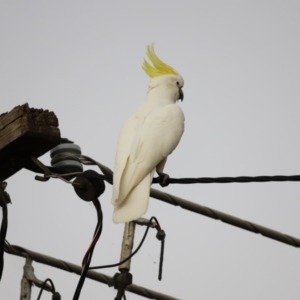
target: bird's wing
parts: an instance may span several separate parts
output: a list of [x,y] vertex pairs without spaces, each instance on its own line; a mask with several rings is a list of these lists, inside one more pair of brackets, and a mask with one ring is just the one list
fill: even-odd
[[134,114],[128,118],[123,125],[119,137],[115,161],[115,165],[113,177],[113,191],[112,204],[118,199],[119,195],[119,188],[122,174],[127,162],[128,157],[129,157],[133,141],[138,127],[139,117]]
[[133,188],[143,180],[147,174],[151,173],[159,163],[171,153],[175,149],[179,142],[184,130],[184,116],[182,111],[175,103],[162,106],[158,106],[148,111],[139,114],[139,113],[128,119],[125,123],[122,129],[118,145],[114,181],[114,186],[112,203],[116,205],[122,202]]
[[151,185],[154,171],[151,173],[146,175],[144,179],[139,182],[139,184],[132,188],[130,192],[123,201],[119,204],[114,205],[114,210],[113,219],[114,223],[125,223],[139,218],[145,214],[148,208],[149,202],[150,187]]

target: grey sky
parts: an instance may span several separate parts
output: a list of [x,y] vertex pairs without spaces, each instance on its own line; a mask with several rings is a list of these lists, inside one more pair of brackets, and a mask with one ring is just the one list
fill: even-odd
[[[81,147],[83,152],[113,169],[116,145],[121,124],[145,97],[149,80],[141,68],[147,45],[154,42],[157,55],[177,70],[185,80],[185,99],[180,105],[186,116],[186,129],[180,144],[168,160],[165,170],[172,177],[283,175],[299,175],[299,152],[300,41],[299,1],[293,1],[35,1],[0,1],[0,83],[1,114],[26,101],[32,107],[52,110],[58,115],[62,136],[75,141]],[[153,231],[149,235],[144,246],[131,263],[134,283],[183,299],[274,299],[299,299],[300,256],[297,249],[152,199],[146,217],[156,216],[167,233],[163,280],[159,283],[157,279],[160,246]],[[9,207],[8,242],[79,264],[90,242],[96,222],[96,215],[93,207],[77,198],[71,187],[55,179],[45,183],[35,181],[33,172],[22,171],[7,180],[8,190],[13,202]],[[291,235],[299,238],[300,183],[254,183],[250,184],[200,185],[170,185],[164,191]],[[112,224],[111,187],[107,185],[105,194],[100,198],[105,218],[103,233],[94,253],[92,266],[118,262],[124,226]],[[24,259],[5,255],[5,268],[0,287],[0,299],[18,299]],[[41,279],[52,278],[63,299],[72,299],[79,277],[35,262],[36,275]],[[104,285],[86,280],[80,299],[114,299],[116,292]],[[138,227],[135,242],[137,246],[145,229]],[[48,153],[41,159],[45,163],[50,164],[50,157]],[[127,299],[132,300],[143,298],[127,293]],[[117,269],[106,269],[103,273],[113,275]],[[32,299],[36,299],[39,290],[34,287]],[[51,295],[44,292],[42,299],[51,299]]]

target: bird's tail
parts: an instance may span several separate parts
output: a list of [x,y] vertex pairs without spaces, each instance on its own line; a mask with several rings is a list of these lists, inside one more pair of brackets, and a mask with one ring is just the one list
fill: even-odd
[[115,206],[113,218],[114,223],[124,223],[129,222],[135,220],[139,218],[145,214],[148,208],[149,202],[150,189],[154,172],[154,171],[149,174],[134,188],[132,190],[128,195],[122,202],[121,204]]

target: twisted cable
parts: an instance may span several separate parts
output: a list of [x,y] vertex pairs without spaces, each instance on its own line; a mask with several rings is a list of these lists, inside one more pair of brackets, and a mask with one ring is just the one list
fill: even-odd
[[[211,177],[191,178],[170,178],[167,180],[167,184],[189,184],[200,183],[204,184],[215,183],[240,183],[263,182],[283,182],[290,181],[294,182],[296,181],[300,181],[300,175],[282,176],[284,175],[278,175],[274,176],[256,176],[252,177],[248,176],[230,177],[215,177],[209,178]],[[160,183],[161,179],[159,178],[154,178],[152,183]]]
[[[204,184],[215,183],[240,183],[263,182],[293,182],[300,181],[300,175],[292,175],[288,176],[278,175],[273,176],[255,176],[251,177],[249,176],[227,177],[211,177],[189,178],[168,178],[167,184],[189,184],[200,183]],[[57,161],[71,159],[82,163],[86,165],[97,165],[105,176],[101,176],[101,178],[111,183],[112,179],[113,171],[95,160],[87,156],[69,153],[63,153],[65,154],[60,154],[53,158],[53,164]],[[153,179],[153,183],[161,183],[161,179],[162,178],[158,177]]]
[[264,236],[278,241],[295,247],[300,247],[300,239],[287,235],[265,227],[248,221],[243,220],[234,216],[206,207],[200,205],[190,201],[180,198],[176,196],[159,191],[151,188],[150,192],[150,196],[154,198],[173,205],[178,206],[182,208],[205,216],[217,220],[219,220],[223,222],[243,229],[254,233],[263,235]]
[[[150,192],[150,196],[156,199],[182,208],[205,216],[217,220],[219,220],[227,224],[261,235],[295,247],[300,247],[300,239],[284,234],[268,228],[236,217],[195,203],[178,197],[173,195],[162,192],[155,189],[151,188]],[[172,178],[168,178],[168,183],[210,183],[249,182],[286,181],[300,181],[300,175],[295,175],[291,176],[268,176],[246,177],[248,176],[232,177],[206,178],[184,178],[180,179]],[[112,176],[113,172],[105,166],[86,156],[77,157],[83,164],[83,161],[88,164],[97,164],[106,177]],[[159,182],[159,178],[153,179]]]
[[[66,271],[80,275],[82,271],[82,267],[65,261],[54,258],[53,257],[38,253],[19,246],[13,245],[6,243],[4,248],[5,252],[14,255],[24,257],[29,257],[33,260],[40,263],[54,267]],[[126,287],[126,290],[133,293],[144,297],[149,299],[166,300],[177,300],[179,299],[142,287],[134,284],[130,284],[132,285]],[[91,279],[108,285],[113,278],[95,271],[89,270],[86,277]]]

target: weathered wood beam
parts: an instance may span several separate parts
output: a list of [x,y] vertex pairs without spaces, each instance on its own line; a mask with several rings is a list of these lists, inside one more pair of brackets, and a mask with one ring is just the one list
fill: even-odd
[[23,168],[31,164],[31,157],[39,157],[60,143],[60,131],[58,127],[58,120],[54,112],[50,112],[47,110],[31,108],[27,103],[16,107],[14,109],[7,113],[0,115],[0,180],[4,180],[11,176]]

